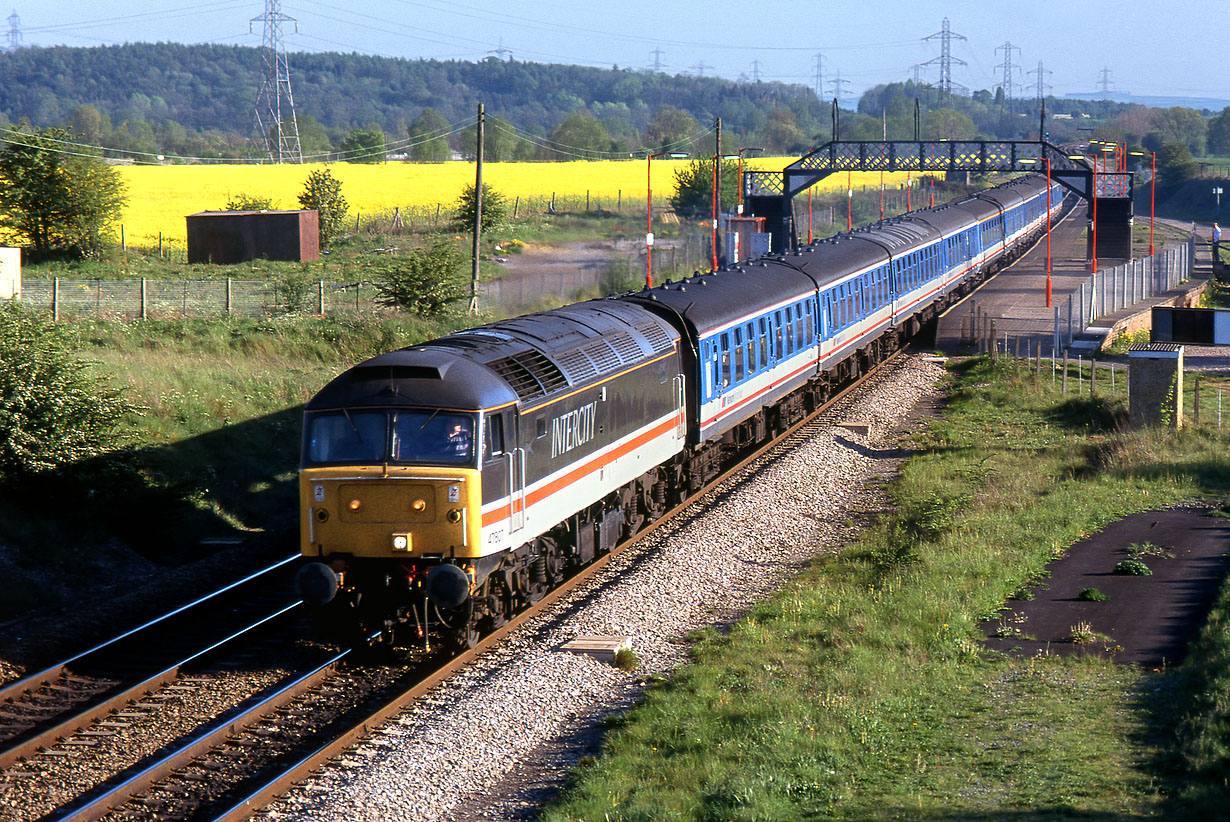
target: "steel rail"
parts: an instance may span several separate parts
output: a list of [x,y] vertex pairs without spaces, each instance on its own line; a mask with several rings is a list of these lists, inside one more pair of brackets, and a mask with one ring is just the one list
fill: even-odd
[[80,800],[43,818],[47,822],[94,822],[175,771],[185,766],[205,753],[260,722],[336,672],[338,664],[353,651],[349,649],[340,652],[311,671],[286,684],[237,715],[224,718],[205,728],[187,742],[99,795]]
[[93,706],[34,736],[20,741],[17,745],[0,752],[0,768],[7,767],[21,759],[30,757],[39,750],[47,747],[121,708],[131,702],[176,680],[182,667],[229,643],[244,637],[274,620],[300,608],[304,603],[300,600],[262,617],[244,628],[197,651],[159,672]]
[[456,657],[367,717],[300,759],[214,817],[214,822],[241,822],[248,819],[285,793],[290,788],[403,711],[411,704],[495,647],[527,622],[541,615],[556,602],[575,591],[595,576],[611,562],[680,515],[722,485],[758,462],[831,409],[887,366],[901,358],[904,349],[899,349],[827,400],[814,411],[776,437],[739,460],[716,478],[632,537],[582,569],[529,608],[498,629],[482,638],[474,648]]
[[[176,680],[181,668],[226,645],[244,637],[267,624],[300,608],[304,604],[300,599],[259,617],[228,636],[215,640],[205,648],[197,650],[161,670],[113,694],[100,702],[89,704],[86,708],[31,736],[17,736],[13,745],[0,751],[0,769],[9,767],[22,759],[27,758],[105,717],[136,699]],[[212,594],[110,641],[46,670],[58,670],[62,672],[71,664],[110,647],[121,638],[128,638],[143,629],[159,624],[165,619],[206,602],[219,594],[278,569],[287,564],[287,559]],[[32,688],[23,689],[22,694],[55,680],[58,674],[49,680],[41,680]],[[23,681],[28,682],[38,680],[46,672],[42,672]]]
[[8,700],[19,694],[49,683],[61,676],[67,667],[111,646],[207,602],[263,575],[268,574],[299,559],[299,555],[295,554],[194,601],[127,631],[94,647],[36,673],[15,681],[0,689],[0,703]]

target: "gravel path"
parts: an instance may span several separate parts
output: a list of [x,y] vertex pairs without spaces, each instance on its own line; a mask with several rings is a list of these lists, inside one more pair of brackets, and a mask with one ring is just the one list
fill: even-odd
[[[719,504],[707,500],[604,571],[595,582],[529,625],[525,630],[380,731],[271,809],[268,818],[282,820],[375,820],[522,819],[541,802],[543,782],[552,782],[594,742],[594,724],[604,715],[627,707],[638,697],[647,674],[668,674],[686,660],[688,646],[679,639],[697,628],[730,623],[816,554],[837,550],[882,502],[877,482],[895,471],[903,452],[894,447],[919,402],[936,400],[941,367],[916,357],[872,392],[850,403],[844,419],[872,423],[868,440],[838,428],[827,430],[790,453],[715,491]],[[630,636],[641,665],[633,675],[602,662],[557,650],[562,643],[581,632]]]

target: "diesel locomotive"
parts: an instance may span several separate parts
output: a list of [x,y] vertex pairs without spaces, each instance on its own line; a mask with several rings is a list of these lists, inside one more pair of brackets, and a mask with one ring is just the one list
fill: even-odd
[[[787,429],[821,404],[835,388],[875,364],[989,275],[1024,252],[1044,230],[1048,200],[1045,179],[1032,174],[946,205],[919,211],[776,255],[635,292],[501,321],[384,354],[356,365],[327,384],[305,407],[301,471],[301,595],[338,624],[402,645],[436,629],[465,646],[541,597],[569,572],[632,535],[714,479],[737,454]],[[1063,191],[1055,185],[1049,198],[1057,213]]]

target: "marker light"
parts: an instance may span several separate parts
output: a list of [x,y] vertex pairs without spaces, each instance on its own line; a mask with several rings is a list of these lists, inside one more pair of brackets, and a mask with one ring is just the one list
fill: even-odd
[[417,512],[423,512],[426,508],[426,501],[422,499],[415,499],[411,504],[411,509]]
[[406,551],[409,547],[409,535],[399,534],[393,536],[393,549],[397,551]]
[[357,499],[352,499],[349,504],[349,509],[352,511],[358,511],[361,507],[361,502]]

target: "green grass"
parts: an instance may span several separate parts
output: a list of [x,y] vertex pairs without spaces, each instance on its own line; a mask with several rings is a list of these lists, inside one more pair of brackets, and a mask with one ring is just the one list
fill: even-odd
[[[917,438],[923,453],[910,461],[891,488],[897,508],[842,554],[821,559],[723,636],[702,631],[691,664],[614,724],[603,758],[577,772],[561,803],[547,812],[545,819],[847,819],[1102,818],[1179,813],[1226,794],[1217,769],[1226,762],[1226,664],[1230,643],[1213,636],[1221,659],[1156,674],[1092,658],[1012,658],[984,651],[977,626],[1077,540],[1125,514],[1201,497],[1223,500],[1230,485],[1230,469],[1218,459],[1230,440],[1207,427],[1179,433],[1116,431],[1123,400],[1059,398],[1045,381],[980,358],[960,366],[946,417]],[[1195,776],[1183,775],[1195,761],[1205,763]]]
[[93,371],[124,387],[125,398],[140,410],[125,422],[129,444],[109,455],[5,489],[0,498],[0,549],[10,561],[10,595],[0,598],[0,619],[82,596],[99,575],[128,567],[130,573],[149,573],[148,563],[170,567],[206,556],[200,539],[272,528],[293,529],[302,404],[333,377],[357,361],[471,323],[464,315],[435,323],[391,313],[381,318],[287,317],[256,320],[229,318],[152,321],[85,321],[63,325],[74,334]]

